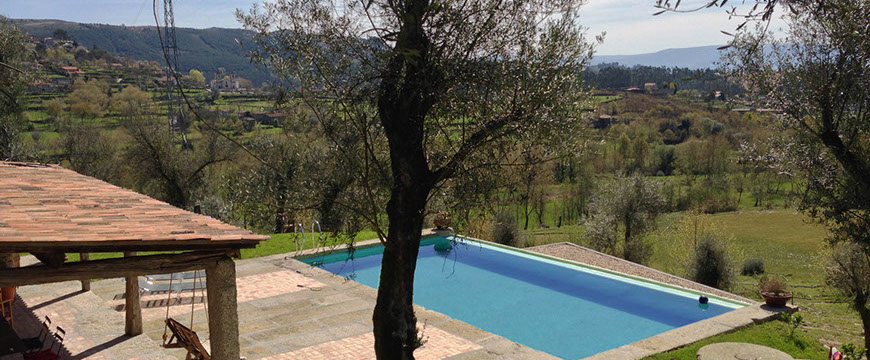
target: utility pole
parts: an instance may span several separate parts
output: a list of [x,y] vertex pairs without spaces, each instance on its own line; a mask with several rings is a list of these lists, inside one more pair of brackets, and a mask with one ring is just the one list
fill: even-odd
[[178,71],[178,63],[177,40],[172,0],[163,0],[164,10],[164,19],[163,36],[166,55],[167,67],[167,78],[166,91],[168,107],[167,109],[169,129],[172,134],[177,129],[180,133],[183,147],[190,148],[191,146],[186,136],[187,123],[184,115],[182,103],[183,95],[180,90],[179,84],[176,84],[176,78],[173,73]]

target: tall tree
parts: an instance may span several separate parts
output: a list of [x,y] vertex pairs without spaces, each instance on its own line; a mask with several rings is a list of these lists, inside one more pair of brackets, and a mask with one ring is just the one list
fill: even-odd
[[[463,170],[467,160],[487,150],[498,159],[517,137],[557,140],[571,136],[583,101],[587,97],[579,77],[593,51],[577,21],[579,0],[449,0],[436,2],[427,0],[278,0],[236,15],[248,30],[254,30],[255,59],[269,64],[277,75],[300,85],[295,89],[312,110],[325,132],[345,156],[359,159],[358,185],[370,192],[379,179],[387,179],[389,199],[385,205],[388,222],[387,231],[379,231],[385,246],[376,306],[373,314],[375,349],[378,359],[413,359],[413,352],[420,344],[413,307],[414,274],[426,207],[434,188]],[[344,150],[343,138],[332,135],[338,132],[350,132],[359,148]],[[373,200],[351,206],[380,211],[384,205]],[[369,215],[369,223],[379,229],[376,219]],[[378,150],[385,142],[387,151]]]
[[628,177],[620,175],[612,181],[601,186],[599,193],[591,204],[593,217],[588,226],[588,236],[599,250],[614,253],[621,247],[623,259],[639,263],[643,263],[649,255],[649,250],[643,242],[643,237],[656,228],[656,220],[663,209],[663,201],[660,192],[658,183],[644,178],[642,175],[636,173]]
[[21,65],[27,54],[25,35],[7,19],[0,15],[0,160],[23,157],[23,152],[20,140],[20,135],[27,123],[22,116],[24,107],[21,99],[27,88],[29,76]]
[[[794,135],[791,142],[780,148],[783,153],[793,156],[794,164],[808,175],[807,190],[800,207],[829,227],[832,242],[857,243],[864,252],[870,254],[870,85],[870,3],[864,0],[782,0],[789,10],[785,16],[789,28],[784,36],[777,36],[762,26],[739,33],[728,56],[728,65],[733,75],[744,83],[761,105],[782,110],[783,125]],[[870,322],[864,321],[865,333],[869,331]],[[866,338],[866,346],[870,349],[870,338]]]
[[197,144],[196,149],[184,149],[166,129],[164,124],[152,116],[143,115],[130,118],[123,123],[124,133],[131,138],[122,155],[129,168],[124,172],[132,177],[137,191],[142,192],[186,210],[190,204],[194,191],[202,185],[205,170],[213,165],[231,159],[235,150],[215,131],[200,129],[204,137]]

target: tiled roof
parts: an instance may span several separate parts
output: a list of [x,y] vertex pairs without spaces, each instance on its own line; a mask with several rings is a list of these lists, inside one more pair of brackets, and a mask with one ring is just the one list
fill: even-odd
[[20,248],[27,245],[68,247],[94,245],[98,247],[116,245],[131,247],[148,245],[152,249],[162,246],[186,247],[190,245],[190,249],[213,247],[248,247],[269,238],[222,222],[216,219],[186,211],[149,197],[58,166],[8,162],[0,162],[0,247],[11,247]]

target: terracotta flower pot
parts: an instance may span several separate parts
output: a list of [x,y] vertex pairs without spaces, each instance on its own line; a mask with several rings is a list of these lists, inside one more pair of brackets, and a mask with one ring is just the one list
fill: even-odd
[[764,298],[765,302],[768,306],[777,307],[784,307],[788,301],[792,299],[793,295],[791,291],[784,291],[780,293],[765,292],[761,292],[762,297]]

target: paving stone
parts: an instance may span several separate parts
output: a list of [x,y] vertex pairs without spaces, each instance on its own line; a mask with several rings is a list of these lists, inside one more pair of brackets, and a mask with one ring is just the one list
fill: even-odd
[[447,320],[437,324],[437,327],[453,334],[472,341],[475,342],[479,342],[486,339],[491,338],[493,334],[482,330],[466,323],[453,319],[447,319]]
[[728,342],[705,345],[698,351],[697,356],[698,360],[795,360],[791,356],[781,351],[760,345],[744,343]]
[[499,360],[499,355],[488,351],[484,349],[473,351],[451,356],[443,359],[448,360]]

